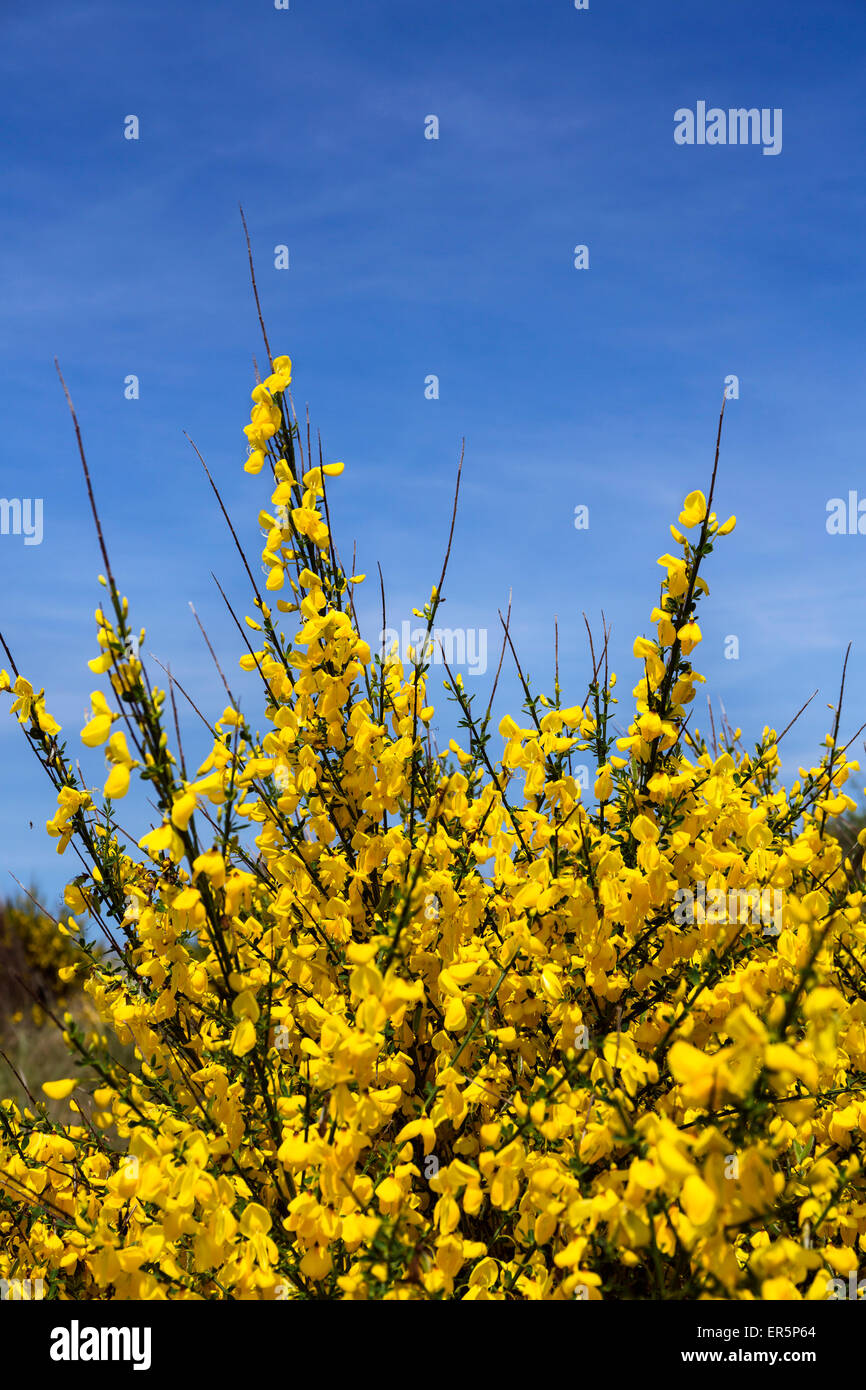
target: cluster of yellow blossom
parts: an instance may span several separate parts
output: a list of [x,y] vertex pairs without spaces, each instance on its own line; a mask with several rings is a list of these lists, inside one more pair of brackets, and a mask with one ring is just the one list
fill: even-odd
[[[434,755],[424,657],[378,660],[358,632],[351,577],[341,568],[328,521],[327,485],[343,464],[313,465],[290,409],[291,362],[283,356],[253,393],[247,472],[271,471],[271,510],[259,514],[267,579],[240,663],[262,695],[262,731],[231,705],[208,729],[208,756],[190,777],[164,726],[166,693],[150,685],[114,584],[97,618],[100,653],[90,668],[108,674],[116,708],[98,691],[81,738],[108,753],[104,800],[83,785],[42,699],[21,677],[1,676],[25,732],[56,786],[58,810],[47,826],[63,851],[73,836],[92,869],[67,889],[67,931],[90,959],[86,986],[105,1028],[96,1044],[66,1019],[70,1072],[43,1090],[69,1099],[83,1122],[61,1130],[40,1110],[0,1109],[0,1275],[39,1276],[57,1298],[206,1299],[818,1299],[866,1250],[866,1018],[864,898],[829,822],[855,804],[841,789],[856,765],[831,736],[820,763],[785,790],[774,729],[749,753],[734,729],[711,748],[688,719],[700,677],[688,660],[702,639],[696,609],[707,587],[698,570],[724,526],[700,491],[686,497],[651,620],[653,635],[634,642],[640,669],[628,731],[613,736],[616,678],[599,655],[582,705],[526,690],[522,721],[502,718],[500,758],[459,677],[446,682],[466,737]],[[159,823],[128,847],[112,811],[136,769],[160,811]],[[594,804],[584,804],[575,759],[595,768]],[[753,903],[767,892],[782,905],[770,921]],[[421,613],[431,632],[441,595],[437,587]],[[135,1049],[131,1068],[117,1063],[115,1042]],[[72,1062],[100,1080],[80,1086]],[[110,948],[95,954],[93,932],[102,931]]]

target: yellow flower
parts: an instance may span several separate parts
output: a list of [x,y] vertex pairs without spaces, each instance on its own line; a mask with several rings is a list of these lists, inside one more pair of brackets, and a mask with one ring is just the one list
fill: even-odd
[[699,1228],[708,1224],[714,1214],[717,1204],[716,1195],[700,1176],[692,1174],[685,1179],[682,1190],[681,1203],[686,1214],[693,1225]]
[[97,690],[91,696],[91,707],[94,712],[92,716],[81,732],[80,737],[87,747],[95,747],[104,743],[109,736],[112,724],[118,716],[111,711],[104,696]]
[[680,525],[688,530],[703,522],[707,513],[707,505],[705,495],[700,491],[693,491],[687,495],[678,519]]
[[42,1089],[51,1099],[58,1100],[66,1099],[72,1092],[78,1084],[74,1079],[62,1079],[64,1080],[51,1081],[43,1083]]
[[597,799],[601,801],[606,800],[611,796],[613,789],[613,783],[612,772],[610,764],[606,764],[599,768],[594,785],[594,794]]
[[116,765],[109,774],[104,785],[104,794],[106,798],[118,799],[124,797],[128,790],[130,782],[130,775],[129,768],[123,765]]
[[694,622],[690,622],[683,625],[677,632],[677,636],[681,644],[683,653],[688,656],[696,645],[702,640],[702,636],[699,626]]
[[230,1043],[231,1050],[234,1055],[239,1057],[246,1056],[256,1045],[256,1033],[254,1023],[248,1018],[243,1018],[238,1022],[233,1031]]

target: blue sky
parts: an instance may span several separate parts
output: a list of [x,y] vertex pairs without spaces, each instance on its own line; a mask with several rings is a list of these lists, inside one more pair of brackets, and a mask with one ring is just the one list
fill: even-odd
[[[209,570],[243,603],[242,574],[184,429],[201,449],[253,556],[266,485],[242,472],[254,355],[263,360],[237,206],[246,207],[271,346],[294,357],[296,405],[309,404],[327,456],[348,466],[331,499],[339,544],[371,576],[379,559],[397,624],[438,578],[461,439],[466,438],[465,483],[441,622],[489,632],[490,673],[466,683],[487,691],[501,608],[513,589],[513,632],[524,664],[540,688],[552,686],[553,614],[559,616],[561,676],[568,700],[583,698],[588,670],[582,611],[613,622],[612,657],[625,699],[639,675],[630,647],[656,600],[661,555],[684,493],[707,484],[724,377],[737,374],[740,396],[728,404],[717,501],[739,528],[711,557],[698,667],[750,742],[768,722],[780,730],[816,686],[820,693],[782,746],[789,778],[813,755],[828,725],[846,644],[853,640],[843,732],[866,719],[866,645],[860,637],[866,535],[828,536],[826,502],[865,487],[863,410],[865,8],[859,3],[606,3],[577,12],[571,0],[364,0],[292,0],[288,12],[262,1],[133,5],[49,3],[2,18],[3,191],[0,226],[5,291],[2,323],[3,497],[44,499],[43,544],[0,535],[0,629],[74,742],[88,706],[100,562],[69,421],[51,359],[57,354],[76,402],[115,572],[154,651],[210,714],[226,702],[187,605],[193,601],[235,686],[251,709],[255,696]],[[0,723],[0,893],[16,891],[7,870],[51,896],[78,867],[43,835],[54,794],[9,716]],[[767,157],[759,146],[677,146],[673,113],[698,105],[782,109],[783,150]],[[378,633],[377,598],[369,583],[361,608],[369,637]],[[185,719],[188,760],[206,754],[206,739]],[[129,806],[130,830],[147,829],[147,808]],[[511,676],[502,683],[503,709],[518,703]],[[589,530],[574,530],[576,505],[589,506]],[[589,269],[574,269],[575,245],[589,246]],[[124,140],[124,119],[136,114],[141,138]],[[127,375],[139,376],[140,399],[123,398]],[[739,637],[740,660],[724,659],[727,635]],[[426,116],[439,117],[439,140],[424,139]],[[290,269],[273,266],[278,244],[289,246]],[[439,400],[424,399],[428,375],[439,376]],[[101,759],[82,764],[96,783]]]

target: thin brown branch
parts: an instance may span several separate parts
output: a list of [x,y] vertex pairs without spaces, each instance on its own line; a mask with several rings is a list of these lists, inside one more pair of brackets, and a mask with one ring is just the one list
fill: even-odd
[[500,611],[499,616],[504,628],[504,632],[500,656],[496,673],[487,708],[482,723],[482,727],[486,726],[490,716],[492,707],[499,681],[506,649],[512,608],[512,598],[513,590],[509,590],[509,597],[506,617],[503,621]]
[[245,235],[248,254],[251,281],[257,309],[260,325],[269,364],[272,368],[273,359],[264,323],[256,281],[250,239],[242,206],[239,202],[239,208]]
[[461,453],[458,468],[449,534],[445,557],[439,582],[437,586],[437,597],[441,597],[442,589],[450,555],[456,520],[460,486],[465,450],[465,438],[461,446]]
[[56,370],[62,386],[72,418],[78,447],[85,478],[89,500],[97,532],[98,540],[105,567],[106,575],[113,592],[117,593],[95,500],[88,466],[82,440],[79,424],[73,403],[56,356],[54,360]]
[[229,687],[213,647],[207,634],[199,618],[193,603],[190,601],[189,606],[198,627],[207,646],[212,659],[217,670],[230,701],[233,707],[236,707],[236,701]]
[[185,435],[196,453],[202,465],[222,511],[257,598],[259,607],[263,608],[263,601],[249,565],[219,491],[200,452],[191,437],[184,431]]

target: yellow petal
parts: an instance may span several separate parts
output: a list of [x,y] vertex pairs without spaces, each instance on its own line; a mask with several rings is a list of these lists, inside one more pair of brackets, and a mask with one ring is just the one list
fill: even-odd
[[240,1021],[233,1030],[230,1046],[233,1054],[240,1057],[246,1055],[254,1048],[256,1041],[255,1027],[250,1019],[246,1018]]
[[172,822],[179,830],[186,831],[190,819],[196,808],[196,796],[191,792],[187,792],[179,797],[173,804],[171,816]]
[[697,1174],[693,1174],[684,1181],[681,1201],[686,1214],[693,1225],[700,1227],[708,1222],[712,1216],[717,1204],[717,1200],[714,1192]]
[[83,743],[88,747],[96,747],[105,742],[109,735],[112,722],[112,715],[97,714],[82,728],[80,736]]
[[63,1079],[60,1080],[43,1083],[42,1089],[51,1099],[62,1100],[69,1096],[78,1083],[73,1079]]
[[243,1235],[249,1237],[258,1234],[267,1234],[272,1225],[272,1217],[265,1207],[252,1201],[245,1208],[240,1221],[239,1228]]
[[130,782],[130,774],[128,768],[123,765],[116,765],[109,774],[104,786],[104,797],[112,799],[118,799],[124,797],[128,790]]

